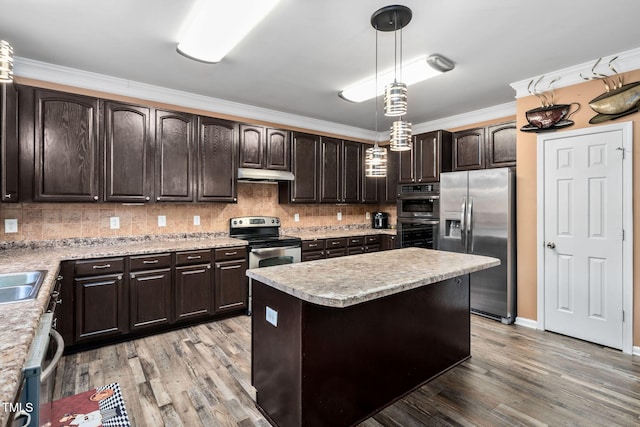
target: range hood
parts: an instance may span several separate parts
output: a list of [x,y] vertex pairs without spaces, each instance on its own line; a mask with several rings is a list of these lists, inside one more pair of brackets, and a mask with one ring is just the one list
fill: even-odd
[[245,168],[238,168],[238,181],[251,182],[266,182],[289,181],[294,181],[294,176],[292,172],[285,171],[261,169]]

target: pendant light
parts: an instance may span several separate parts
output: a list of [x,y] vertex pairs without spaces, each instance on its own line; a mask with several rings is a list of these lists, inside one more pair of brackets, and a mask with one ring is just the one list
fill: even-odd
[[13,81],[13,48],[8,42],[4,40],[0,40],[0,83],[9,83]]
[[[392,10],[394,33],[394,83],[388,84],[385,88],[384,100],[385,116],[392,117],[401,116],[407,114],[407,84],[398,81],[398,39],[397,35],[399,27],[398,9],[402,6],[393,6]],[[411,18],[411,12],[409,8],[409,17],[400,27],[400,78],[402,81],[402,27],[406,25]]]
[[[378,145],[378,98],[376,95],[375,100],[375,137],[374,146],[366,149],[365,154],[365,177],[384,178],[387,174],[387,149]],[[375,57],[375,86],[377,89],[378,61],[378,34],[376,30]]]
[[412,146],[412,134],[411,123],[406,121],[401,117],[400,119],[393,122],[390,131],[390,151],[407,151],[411,150]]

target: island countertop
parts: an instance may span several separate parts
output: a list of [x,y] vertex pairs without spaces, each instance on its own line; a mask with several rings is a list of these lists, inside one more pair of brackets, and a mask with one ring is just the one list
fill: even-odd
[[342,308],[351,306],[459,276],[499,265],[501,260],[489,257],[418,248],[406,248],[379,252],[328,259],[247,270],[247,276],[304,301],[324,306]]

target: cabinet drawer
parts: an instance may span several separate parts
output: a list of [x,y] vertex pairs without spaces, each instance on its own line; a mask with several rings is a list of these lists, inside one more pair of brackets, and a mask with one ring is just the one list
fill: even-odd
[[365,237],[363,236],[358,236],[354,237],[350,237],[346,239],[348,239],[348,246],[352,247],[353,246],[360,246],[364,245],[365,241]]
[[364,248],[364,253],[368,253],[381,251],[380,250],[380,245],[376,245],[378,244],[374,245],[366,245]]
[[333,238],[331,239],[326,239],[326,249],[329,249],[342,248],[346,247],[347,238]]
[[370,244],[368,245],[375,244],[380,244],[381,240],[380,235],[368,235],[370,236],[366,236],[366,244]]
[[311,251],[303,252],[301,256],[301,261],[304,262],[317,260],[326,258],[325,254],[326,253],[322,250],[318,251]]
[[309,251],[320,251],[325,249],[325,241],[323,240],[305,240],[307,241],[302,241],[302,252]]
[[101,275],[115,273],[120,273],[124,272],[124,257],[119,257],[117,258],[96,259],[90,260],[76,261],[74,272],[75,276]]
[[171,263],[171,257],[169,253],[162,253],[160,254],[142,255],[130,257],[130,271],[146,270],[160,268],[170,267]]
[[212,261],[212,254],[210,250],[197,250],[193,251],[185,251],[176,253],[176,265],[185,265],[194,264],[207,263]]
[[247,255],[247,251],[246,247],[228,247],[226,248],[219,248],[214,250],[215,256],[215,261],[220,261],[238,259],[245,259]]
[[347,254],[346,248],[339,248],[337,249],[328,249],[325,251],[326,255],[326,258],[332,258],[346,256]]

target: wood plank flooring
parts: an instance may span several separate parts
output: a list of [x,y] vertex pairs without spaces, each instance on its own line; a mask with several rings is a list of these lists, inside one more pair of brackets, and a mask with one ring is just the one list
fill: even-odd
[[[639,426],[640,422],[640,358],[623,354],[618,351],[558,335],[512,325],[508,326],[477,316],[472,316],[472,358],[361,423],[359,427],[464,426]],[[254,392],[250,382],[250,317],[240,316],[63,357],[57,376],[55,398],[61,398],[112,382],[120,383],[133,426],[188,426],[269,426],[253,403]]]

